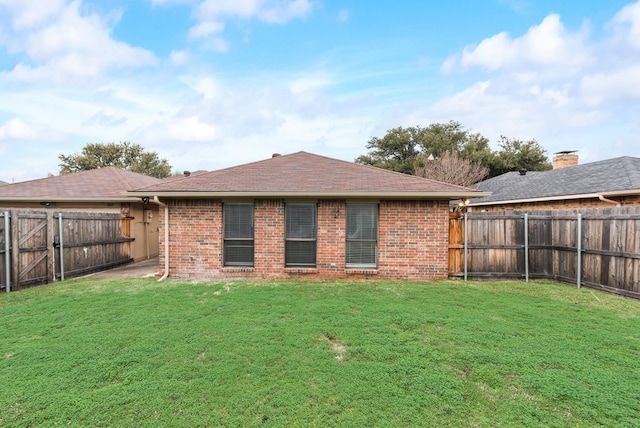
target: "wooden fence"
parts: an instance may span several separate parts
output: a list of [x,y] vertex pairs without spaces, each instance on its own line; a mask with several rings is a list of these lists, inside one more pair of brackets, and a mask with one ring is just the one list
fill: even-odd
[[131,261],[130,219],[117,214],[77,212],[63,212],[20,210],[0,211],[0,289],[7,291],[17,290],[31,286],[83,275],[117,266]]
[[605,290],[631,297],[640,298],[640,207],[599,208],[576,210],[564,210],[485,212],[471,212],[465,215],[452,213],[450,217],[449,271],[451,277],[480,278],[547,278]]

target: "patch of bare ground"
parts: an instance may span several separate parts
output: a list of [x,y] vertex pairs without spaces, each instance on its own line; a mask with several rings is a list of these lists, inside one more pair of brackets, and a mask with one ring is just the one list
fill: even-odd
[[322,339],[326,341],[331,345],[332,351],[336,354],[335,358],[340,362],[342,362],[344,358],[344,354],[347,352],[347,347],[338,340],[335,336],[326,333],[322,335]]

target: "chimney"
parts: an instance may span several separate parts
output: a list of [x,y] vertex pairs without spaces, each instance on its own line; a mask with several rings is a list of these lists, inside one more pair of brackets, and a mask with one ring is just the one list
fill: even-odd
[[185,177],[189,177],[191,174],[191,172],[189,171],[184,171],[183,174]]
[[552,162],[554,170],[578,165],[578,155],[575,153],[578,151],[562,151],[553,154],[557,155],[553,158]]

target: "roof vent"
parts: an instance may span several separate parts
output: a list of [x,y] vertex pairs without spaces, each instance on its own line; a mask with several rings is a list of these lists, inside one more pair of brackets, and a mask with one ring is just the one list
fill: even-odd
[[282,155],[279,153],[274,153],[273,155],[272,153],[272,158],[278,157]]
[[527,170],[525,169],[521,169],[520,168],[519,173],[521,176],[525,176],[527,172]]
[[185,177],[189,177],[191,174],[191,172],[189,171],[184,171],[183,174]]

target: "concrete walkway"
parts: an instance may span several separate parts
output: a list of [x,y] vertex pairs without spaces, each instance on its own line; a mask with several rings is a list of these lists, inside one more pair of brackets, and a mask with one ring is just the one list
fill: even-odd
[[98,278],[143,278],[156,276],[159,272],[159,260],[158,257],[138,262],[132,263],[108,270],[87,275],[87,277]]

